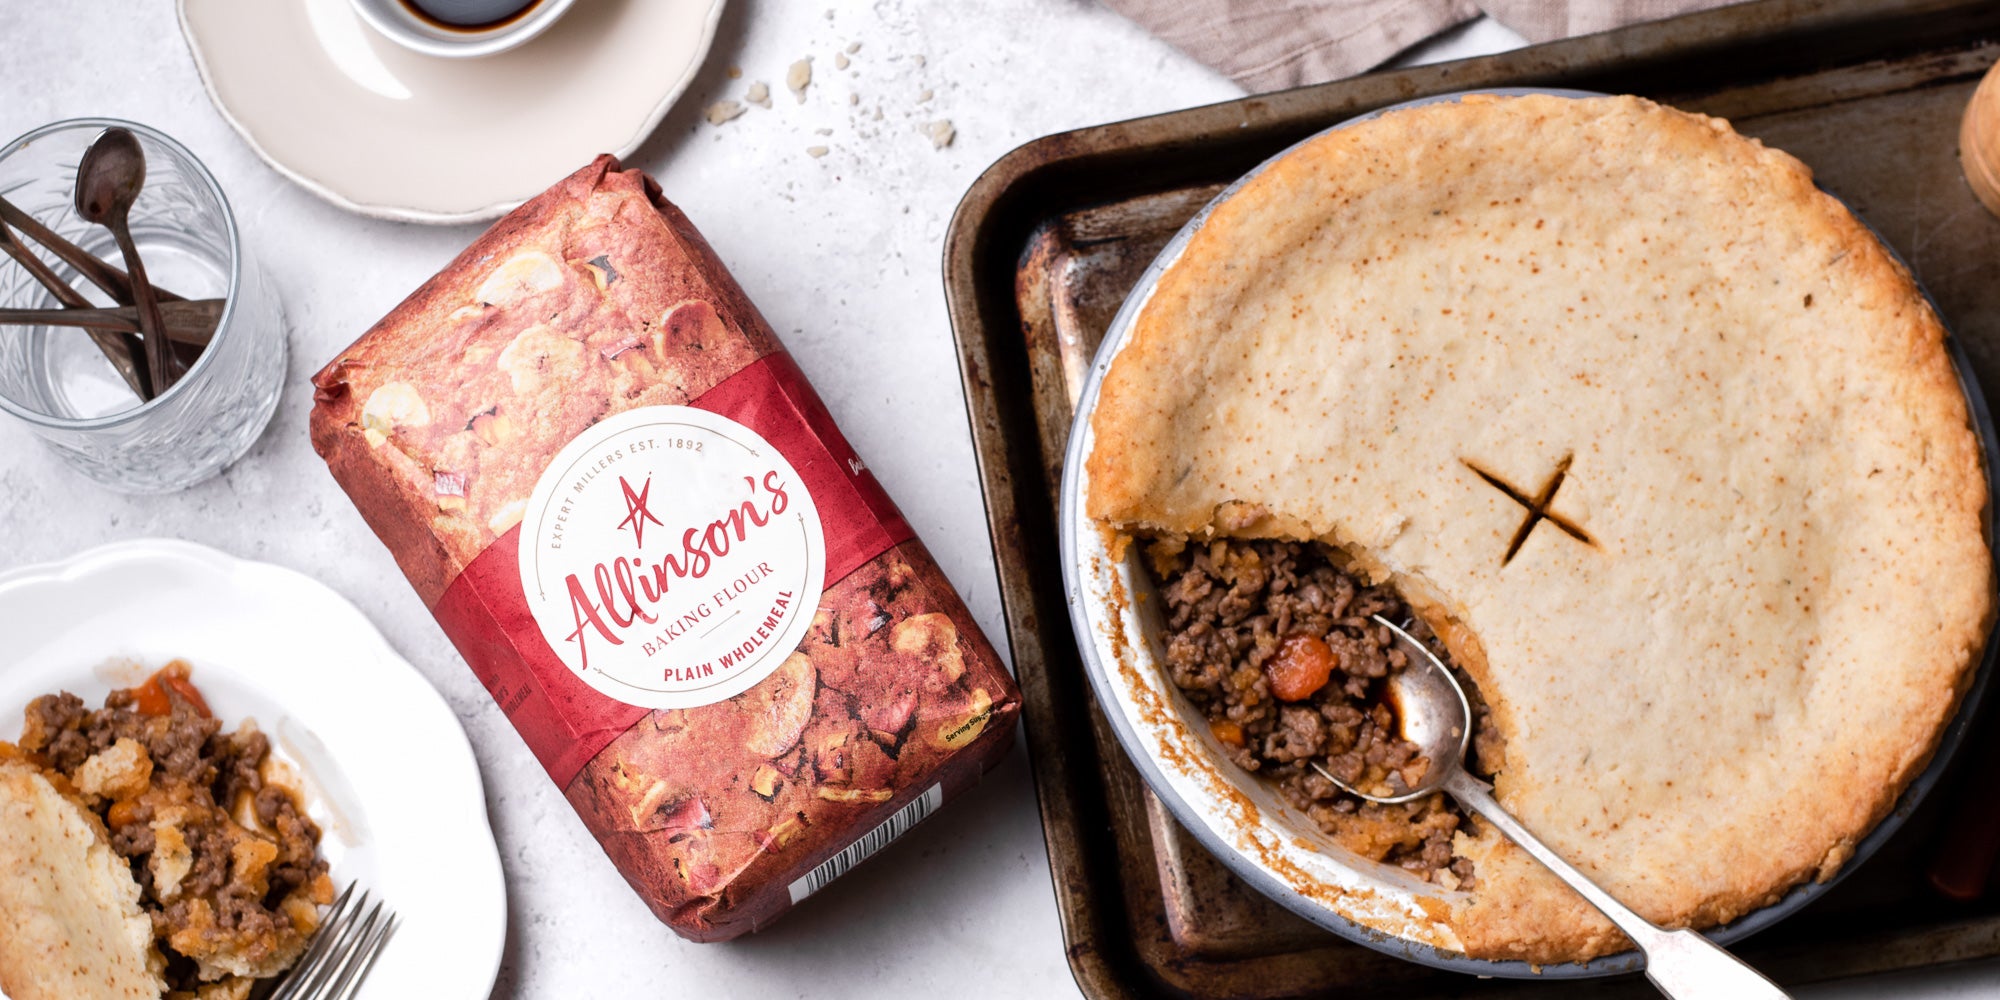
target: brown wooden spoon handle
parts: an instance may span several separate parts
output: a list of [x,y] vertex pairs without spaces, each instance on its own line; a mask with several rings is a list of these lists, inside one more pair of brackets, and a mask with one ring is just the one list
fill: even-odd
[[[90,335],[106,359],[142,401],[150,400],[153,396],[149,371],[145,366],[143,346],[136,334],[136,325],[129,331],[111,328],[93,329]],[[21,266],[58,301],[71,308],[90,308],[90,303],[81,293],[60,279],[47,264],[20,242],[19,238],[5,222],[0,222],[0,249]]]
[[[17,229],[25,236],[47,248],[51,253],[76,270],[86,279],[123,305],[135,304],[131,278],[126,272],[85,251],[47,227],[4,197],[0,197],[0,220]],[[157,287],[155,298],[160,301],[179,301],[185,297]]]
[[122,211],[109,225],[126,263],[144,344],[147,364],[153,375],[153,385],[156,395],[165,393],[186,371],[169,345],[164,321],[160,314],[154,291],[146,277],[143,263]]
[[[107,308],[37,309],[0,308],[0,325],[58,325],[117,332],[136,332],[139,328],[137,308],[132,306]],[[209,342],[222,314],[224,302],[221,298],[158,303],[169,341],[179,344],[202,346]]]

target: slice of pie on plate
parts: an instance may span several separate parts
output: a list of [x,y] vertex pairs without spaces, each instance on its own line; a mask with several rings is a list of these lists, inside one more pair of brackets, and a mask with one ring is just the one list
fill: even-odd
[[[1173,538],[1241,537],[1323,541],[1366,578],[1398,588],[1477,682],[1505,744],[1497,795],[1509,810],[1623,901],[1665,926],[1715,926],[1766,905],[1800,882],[1832,876],[1927,761],[1972,676],[1995,613],[1981,452],[1934,313],[1901,265],[1796,159],[1736,134],[1727,123],[1635,99],[1533,96],[1423,105],[1320,136],[1274,162],[1216,207],[1146,300],[1102,382],[1087,465],[1087,514],[1119,532]],[[1607,920],[1483,824],[1458,833],[1454,848],[1478,873],[1446,918],[1469,956],[1546,963],[1582,960],[1628,947]]]
[[157,1000],[165,989],[151,921],[140,905],[140,890],[125,859],[113,852],[103,823],[72,794],[58,788],[40,768],[20,758],[0,757],[0,928],[0,985],[13,1000],[66,1000],[78,997],[101,997],[110,1000]]

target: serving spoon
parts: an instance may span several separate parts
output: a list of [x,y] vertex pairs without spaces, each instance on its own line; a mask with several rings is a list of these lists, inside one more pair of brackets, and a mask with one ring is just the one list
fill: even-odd
[[1399,626],[1377,615],[1373,620],[1390,630],[1409,665],[1388,678],[1388,694],[1401,721],[1402,737],[1416,745],[1429,764],[1419,787],[1394,795],[1381,795],[1353,787],[1314,762],[1313,768],[1337,786],[1365,800],[1386,804],[1409,802],[1442,791],[1476,813],[1541,862],[1619,927],[1646,957],[1645,976],[1666,996],[1683,1000],[1726,997],[1732,1000],[1786,1000],[1788,994],[1762,975],[1692,929],[1663,930],[1621,903],[1537,838],[1498,803],[1487,785],[1464,768],[1464,758],[1471,734],[1472,711],[1462,686],[1430,650]]
[[120,250],[129,277],[154,395],[166,392],[182,372],[178,357],[169,348],[157,301],[129,229],[128,215],[145,182],[145,155],[135,135],[127,129],[112,126],[99,135],[81,157],[77,170],[75,205],[78,215],[85,221],[108,227]]

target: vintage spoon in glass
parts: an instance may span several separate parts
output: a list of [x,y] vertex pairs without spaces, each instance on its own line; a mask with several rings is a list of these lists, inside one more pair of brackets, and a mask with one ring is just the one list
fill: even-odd
[[1465,693],[1452,673],[1424,646],[1400,627],[1377,615],[1373,619],[1390,630],[1410,663],[1388,679],[1388,693],[1398,712],[1403,738],[1415,744],[1429,763],[1421,786],[1395,796],[1371,794],[1339,780],[1316,762],[1312,766],[1336,785],[1366,800],[1387,804],[1409,802],[1441,790],[1484,818],[1561,878],[1621,929],[1646,956],[1646,977],[1666,996],[1683,1000],[1726,997],[1732,1000],[1784,1000],[1788,995],[1762,975],[1692,929],[1663,930],[1625,906],[1545,845],[1500,806],[1487,785],[1463,767],[1471,732],[1471,713]]
[[78,163],[74,203],[77,214],[82,220],[109,228],[122,255],[137,310],[137,324],[143,336],[146,367],[154,396],[164,393],[182,373],[178,359],[166,342],[166,325],[162,319],[156,297],[129,229],[128,216],[146,181],[145,154],[136,136],[129,130],[115,126],[104,130],[86,150]]

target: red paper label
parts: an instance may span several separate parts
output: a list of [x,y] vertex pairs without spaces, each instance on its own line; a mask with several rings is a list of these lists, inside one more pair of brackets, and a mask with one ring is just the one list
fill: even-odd
[[[587,683],[580,667],[590,635],[596,637],[599,658],[612,631],[586,621],[586,612],[551,625],[549,597],[531,601],[522,586],[521,535],[524,521],[481,553],[449,587],[434,610],[438,621],[553,778],[563,786],[607,744],[650,710],[603,692],[622,688],[597,676]],[[792,502],[785,488],[794,472],[817,517],[814,562],[823,543],[825,571],[821,587],[830,587],[889,548],[913,537],[910,527],[834,425],[831,417],[788,355],[776,353],[751,364],[694,401],[691,406],[749,428],[750,445],[774,447],[784,461],[774,463],[768,484],[780,488],[775,504],[760,475],[751,477],[746,510],[756,519],[730,522],[738,534],[720,536],[720,543],[751,544],[744,532],[785,514]],[[690,527],[645,516],[646,479],[618,478],[623,470],[606,465],[608,479],[590,489],[624,489],[629,529],[648,522],[656,537],[678,542]],[[800,616],[809,621],[813,609],[782,607],[773,615],[760,605],[742,624],[745,649],[755,656],[789,651],[750,649],[767,637],[783,643]],[[577,606],[602,614],[604,606],[628,600],[632,588],[609,571],[580,589]],[[676,662],[670,644],[657,656],[669,683],[691,670],[714,673],[718,699],[734,692],[726,664]],[[585,553],[601,567],[642,564],[624,545],[603,544],[616,551]],[[777,567],[773,592],[817,598],[816,587],[782,589],[784,567]],[[546,636],[576,643],[566,664]],[[655,692],[630,695],[636,700],[699,696]],[[683,689],[711,683],[707,675],[678,682]],[[672,481],[653,481],[652,490],[673,490]],[[613,620],[638,625],[630,613]],[[630,642],[645,642],[639,628]],[[540,622],[530,604],[541,604]],[[757,615],[770,625],[759,631]]]

